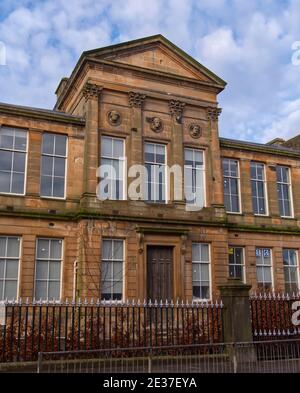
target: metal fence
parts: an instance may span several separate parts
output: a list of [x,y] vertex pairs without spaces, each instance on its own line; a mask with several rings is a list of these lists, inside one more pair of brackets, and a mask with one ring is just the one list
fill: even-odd
[[20,302],[5,303],[2,309],[2,326],[0,326],[0,362],[12,362],[37,360],[38,352],[72,351],[102,349],[146,347],[159,347],[164,346],[222,342],[223,338],[222,323],[222,303],[197,303],[129,302],[123,303],[94,301],[54,303],[48,302]]
[[135,348],[108,350],[40,353],[38,361],[38,373],[166,373],[300,373],[300,340],[281,340],[279,341],[263,341],[250,343],[208,344],[177,346]]
[[290,339],[300,338],[300,326],[295,326],[292,321],[292,316],[295,311],[292,308],[293,303],[300,300],[300,295],[299,293],[291,295],[285,294],[265,293],[263,294],[253,295],[250,297],[251,313],[252,326],[253,336],[255,340],[283,339],[292,338]]

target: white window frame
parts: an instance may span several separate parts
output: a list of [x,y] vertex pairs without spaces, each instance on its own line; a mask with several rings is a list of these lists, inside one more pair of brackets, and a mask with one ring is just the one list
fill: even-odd
[[[101,283],[100,298],[101,302],[110,301],[108,302],[120,303],[124,302],[125,296],[125,266],[126,262],[125,247],[125,240],[122,238],[117,238],[115,237],[111,238],[107,237],[103,237],[101,241],[101,279],[100,277]],[[116,261],[116,262],[122,262],[122,296],[121,299],[114,300],[112,299],[108,300],[104,300],[102,297],[102,285],[103,281],[102,274],[102,265],[103,261],[108,263]],[[121,241],[122,243],[123,253],[123,257],[122,261],[121,260],[111,259],[110,260],[104,259],[102,257],[103,243],[105,240],[108,241]],[[113,283],[116,281],[118,281],[113,278],[105,281],[110,281]],[[112,284],[111,289],[113,289],[113,285]],[[111,295],[113,294],[112,290]]]
[[122,141],[123,147],[122,158],[117,159],[113,157],[102,155],[102,153],[100,150],[100,165],[102,165],[102,159],[104,159],[116,161],[120,162],[120,160],[123,164],[122,173],[123,181],[123,185],[122,194],[123,192],[122,198],[118,199],[113,199],[109,198],[108,200],[114,200],[118,201],[123,200],[127,200],[127,194],[126,190],[127,186],[126,169],[126,162],[125,151],[126,147],[125,145],[126,141],[124,138],[116,137],[108,135],[101,135],[101,145],[103,139],[108,139],[112,140],[112,144],[114,140],[121,141]]
[[[239,199],[238,203],[239,207],[239,211],[236,212],[232,211],[226,210],[226,213],[231,214],[242,214],[241,194],[240,175],[240,163],[238,159],[233,158],[223,157],[222,160],[222,165],[223,179],[224,182],[225,178],[231,179],[232,178],[233,178],[237,180],[238,198]],[[224,160],[233,161],[235,161],[237,164],[237,176],[224,176],[223,162]],[[224,194],[225,196],[225,191]]]
[[[294,212],[293,195],[292,188],[291,173],[291,169],[289,166],[283,165],[279,165],[279,163],[276,167],[276,184],[278,187],[278,184],[283,185],[287,185],[288,187],[289,193],[289,197],[290,209],[291,213],[289,216],[283,215],[282,216],[280,212],[279,197],[278,199],[279,211],[280,217],[285,218],[294,218]],[[279,182],[277,176],[277,169],[278,167],[283,168],[287,168],[288,170],[288,178],[289,182],[288,183],[284,182]],[[278,196],[278,191],[277,193],[277,198]]]
[[[15,238],[19,240],[19,254],[17,258],[11,257],[0,258],[0,259],[11,260],[18,260],[18,271],[17,278],[16,280],[9,279],[7,280],[5,276],[5,272],[4,271],[3,282],[5,286],[5,281],[15,281],[17,280],[17,289],[16,298],[14,299],[6,299],[9,301],[15,300],[19,298],[20,289],[19,284],[20,286],[21,263],[22,243],[22,237],[18,236],[10,235],[0,235],[0,238],[4,238],[7,239],[11,238]],[[5,287],[4,285],[3,288],[3,292],[0,296],[0,300],[4,292]],[[7,241],[6,243],[6,256],[7,254]],[[1,300],[0,301],[1,302],[7,300],[5,299]]]
[[259,282],[257,278],[257,267],[263,267],[261,268],[269,267],[271,270],[271,286],[270,290],[273,290],[274,288],[274,282],[273,263],[273,253],[271,248],[269,247],[255,247],[255,257],[258,258],[256,256],[256,252],[258,249],[262,251],[267,250],[271,251],[270,252],[270,265],[258,264],[257,263],[257,259],[256,260],[256,276],[257,284],[265,284],[265,282]]
[[[264,194],[265,212],[264,214],[256,213],[254,211],[254,207],[253,210],[253,214],[259,216],[267,216],[269,215],[268,196],[267,188],[266,171],[266,167],[264,163],[255,161],[251,161],[250,166],[250,174],[251,188],[252,206],[253,204],[253,199],[254,197],[252,193],[252,182],[256,182],[255,183],[259,182],[263,183]],[[251,176],[251,165],[253,164],[258,165],[262,165],[263,167],[263,173],[264,179],[262,180],[255,178],[257,179],[253,179]],[[257,170],[256,168],[256,172],[257,174]]]
[[[188,165],[185,164],[185,154],[186,150],[189,150],[193,152],[193,164],[195,161],[194,157],[196,151],[202,153],[203,161],[202,169],[196,169],[194,170],[199,171],[202,173],[203,183],[203,207],[207,206],[206,177],[206,163],[205,150],[201,149],[194,148],[188,147],[184,147],[184,170],[187,166],[187,168],[194,169],[192,166],[192,168]],[[186,204],[193,206],[198,205],[195,203],[193,203],[186,201]],[[184,178],[184,192],[185,190],[185,180]],[[196,185],[196,189],[197,191],[197,187]]]
[[[40,197],[45,199],[66,200],[67,189],[67,185],[68,159],[68,144],[69,140],[68,135],[62,134],[57,133],[45,132],[42,137],[42,141],[41,160],[41,164],[40,166],[42,171],[42,158],[44,156],[55,158],[64,158],[65,160],[65,164],[64,185],[64,197],[52,196],[43,195],[41,189],[41,185],[42,173],[41,171],[40,176]],[[48,134],[56,136],[65,136],[66,138],[66,155],[64,156],[55,155],[53,154],[43,153],[43,138],[45,134]],[[54,176],[46,176],[51,178]],[[52,186],[52,193],[53,191],[53,184]],[[52,171],[53,173],[53,169],[52,167]]]
[[[242,268],[242,282],[245,283],[246,283],[246,259],[245,257],[246,255],[244,246],[234,245],[229,245],[228,250],[228,269],[229,277],[231,277],[230,274],[230,266],[241,266]],[[229,261],[229,250],[230,248],[237,249],[242,249],[242,255],[243,263],[241,264],[230,264]],[[233,278],[235,278],[234,276]]]
[[[299,264],[299,260],[298,249],[292,248],[283,248],[282,251],[282,259],[284,272],[286,268],[294,267],[296,268],[297,276],[297,286],[298,286],[297,290],[299,293],[300,287],[300,277]],[[295,251],[296,259],[296,265],[287,265],[289,266],[284,265],[284,261],[283,254],[284,250],[293,251]],[[286,285],[285,276],[284,278],[284,285]],[[289,280],[288,284],[292,283]],[[289,261],[290,259],[290,254],[289,256]]]
[[[26,133],[26,150],[23,151],[19,150],[3,148],[0,148],[0,155],[2,150],[4,151],[17,152],[23,153],[25,154],[25,158],[24,179],[24,188],[23,193],[2,192],[0,192],[0,195],[24,196],[26,195],[27,183],[27,179],[28,161],[29,141],[29,133],[27,129],[20,128],[7,126],[0,126],[0,132],[2,128],[3,129],[9,129],[15,131],[22,131]],[[9,176],[12,177],[12,171]]]
[[[41,299],[35,299],[36,289],[36,285],[37,281],[47,282],[47,295],[49,291],[49,279],[49,278],[46,279],[48,280],[41,279],[37,280],[36,276],[37,270],[37,261],[40,260],[44,261],[48,261],[51,259],[47,259],[37,258],[38,244],[38,240],[47,240],[47,241],[51,240],[62,241],[60,265],[61,263],[60,270],[60,288],[59,299],[54,299],[54,301],[55,302],[60,302],[61,298],[62,298],[63,280],[63,275],[64,253],[64,239],[62,238],[42,237],[38,237],[36,238],[35,261],[35,266],[34,287],[34,299],[38,301]],[[53,299],[42,299],[43,304],[44,303],[51,302],[53,301]],[[55,262],[58,259],[54,259]],[[49,270],[48,272],[48,277],[49,277]],[[56,281],[58,280],[53,280]]]
[[[211,252],[211,245],[210,243],[200,242],[196,242],[196,241],[191,244],[203,245],[207,245],[208,247],[208,257],[209,261],[208,262],[204,261],[194,261],[192,257],[192,292],[193,292],[194,283],[193,276],[193,264],[206,265],[208,265],[209,279],[209,298],[195,298],[192,293],[192,297],[194,303],[206,301],[210,301],[212,298],[212,271]],[[198,281],[200,280],[195,280]]]
[[[167,204],[168,202],[168,187],[169,181],[168,177],[167,164],[168,160],[167,153],[167,146],[166,144],[150,141],[145,141],[144,144],[144,164],[149,164],[153,166],[155,166],[164,167],[165,187],[165,201],[161,201],[155,200],[156,201],[149,200],[149,197],[151,198],[151,194],[150,196],[148,195],[146,202],[150,203]],[[155,146],[161,146],[164,148],[164,152],[165,162],[164,164],[159,163],[159,164],[147,161],[146,162],[145,155],[145,149],[146,145],[153,145],[155,150]],[[146,170],[147,181],[146,186],[146,193],[148,193],[148,186],[149,182],[148,175],[148,171]],[[151,181],[153,179],[150,179],[150,182],[156,184],[156,183]]]

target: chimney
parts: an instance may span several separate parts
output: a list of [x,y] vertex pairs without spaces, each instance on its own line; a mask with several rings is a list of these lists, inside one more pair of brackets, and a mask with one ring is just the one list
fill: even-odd
[[63,78],[62,78],[55,92],[56,96],[57,96],[57,100],[58,100],[64,89],[69,79],[70,78],[65,77]]
[[281,146],[281,145],[285,144],[286,141],[284,139],[280,138],[276,138],[266,143],[266,145],[273,146]]

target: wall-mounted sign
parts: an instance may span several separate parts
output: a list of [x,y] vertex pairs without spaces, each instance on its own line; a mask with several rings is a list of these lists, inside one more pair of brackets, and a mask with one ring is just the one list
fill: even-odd
[[300,324],[300,301],[297,301],[292,304],[292,310],[295,311],[292,315],[292,322],[294,326],[299,326]]

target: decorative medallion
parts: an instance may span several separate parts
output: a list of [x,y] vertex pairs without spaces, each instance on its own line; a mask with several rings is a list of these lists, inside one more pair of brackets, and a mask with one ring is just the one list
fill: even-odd
[[150,126],[151,130],[157,133],[161,132],[163,129],[163,124],[162,120],[158,117],[147,117],[147,119],[146,119],[150,124]]
[[109,123],[113,126],[115,126],[120,125],[121,121],[121,117],[120,113],[115,110],[112,110],[108,112],[107,116]]
[[199,124],[192,123],[191,125],[190,123],[189,129],[189,133],[192,138],[196,139],[200,138],[202,134],[202,130]]

